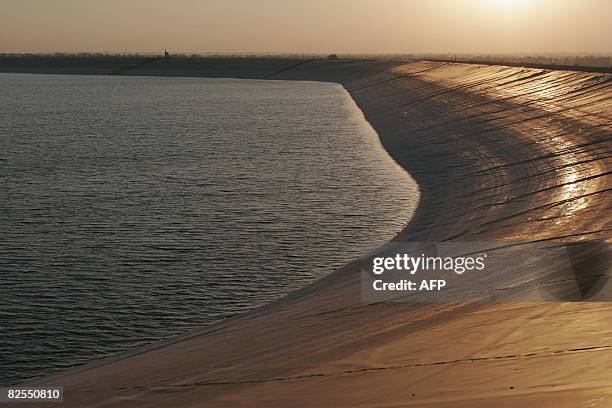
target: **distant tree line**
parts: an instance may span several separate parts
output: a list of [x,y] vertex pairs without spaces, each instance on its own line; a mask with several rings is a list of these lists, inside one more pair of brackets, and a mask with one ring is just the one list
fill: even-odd
[[[341,60],[370,60],[403,61],[428,60],[472,63],[524,65],[560,67],[590,67],[608,70],[612,67],[612,55],[604,54],[572,54],[568,53],[556,54],[552,53],[540,54],[420,54],[413,53],[401,54],[335,54],[271,53],[170,53],[171,58],[237,58],[260,59],[284,59],[299,60],[316,59]],[[75,53],[36,53],[0,53],[0,57],[73,57],[106,58],[110,57],[119,58],[150,58],[163,57],[165,53],[135,53],[131,52],[121,53],[87,52]]]
[[612,68],[612,56],[603,54],[572,54],[564,53],[562,54],[499,54],[477,55],[470,54],[454,55],[445,54],[443,55],[430,55],[428,59],[437,59],[451,61],[475,63],[524,64],[530,65],[578,67]]

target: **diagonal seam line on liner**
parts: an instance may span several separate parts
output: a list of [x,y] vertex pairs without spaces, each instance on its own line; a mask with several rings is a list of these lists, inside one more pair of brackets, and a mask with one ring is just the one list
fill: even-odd
[[603,143],[609,143],[609,139],[604,139],[590,142],[573,146],[567,149],[542,155],[537,157],[509,163],[501,165],[491,167],[479,170],[475,172],[467,174],[467,176],[474,176],[486,173],[495,170],[529,163],[533,162],[547,159],[555,157],[562,156],[569,153],[576,153],[581,151],[580,149],[584,147],[590,146]]
[[606,345],[548,351],[549,352],[533,352],[522,354],[515,354],[495,356],[474,357],[470,358],[423,363],[416,363],[394,366],[362,368],[358,369],[327,373],[317,373],[286,377],[282,377],[263,379],[236,381],[213,381],[197,382],[182,384],[158,385],[140,385],[101,389],[94,389],[82,390],[85,392],[94,392],[116,390],[132,390],[143,389],[156,390],[181,389],[190,387],[224,385],[254,384],[287,381],[314,378],[328,377],[369,372],[377,372],[389,370],[394,370],[410,368],[427,367],[442,365],[488,361],[505,360],[509,360],[548,356],[551,357],[586,352],[606,351],[612,349],[612,345]]
[[306,59],[308,60],[303,60],[285,67],[281,68],[276,71],[275,71],[270,74],[266,75],[263,79],[270,79],[275,76],[279,74],[290,70],[298,66],[304,65],[312,61],[314,61],[310,59]]
[[510,219],[521,216],[533,211],[537,211],[541,210],[545,208],[552,208],[556,206],[566,204],[573,201],[598,194],[604,193],[612,191],[612,187],[607,189],[601,190],[567,199],[552,203],[530,208],[523,211],[489,221],[472,227],[464,231],[447,238],[448,241],[458,238],[471,232],[476,228],[479,228],[483,226],[493,224]]
[[522,211],[503,217],[495,219],[485,223],[479,224],[479,227],[496,223],[500,221],[517,217],[533,211],[539,210],[545,208],[551,208],[560,205],[565,204],[569,202],[584,198],[594,195],[608,192],[612,190],[612,188],[608,188],[606,189],[597,191],[563,200],[557,202],[535,207],[530,208],[526,210]]

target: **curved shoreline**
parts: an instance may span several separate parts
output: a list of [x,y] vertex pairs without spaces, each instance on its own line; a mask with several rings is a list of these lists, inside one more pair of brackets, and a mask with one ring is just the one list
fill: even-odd
[[[612,308],[604,304],[510,304],[474,303],[433,305],[413,304],[364,304],[360,302],[358,263],[351,262],[323,279],[280,300],[242,315],[140,350],[85,365],[36,382],[65,386],[66,406],[200,406],[379,406],[383,405],[489,406],[502,400],[505,404],[561,407],[612,396],[612,351]],[[411,241],[472,240],[507,241],[557,240],[563,242],[589,239],[610,242],[610,136],[609,112],[610,75],[444,63],[339,62],[315,61],[278,72],[273,78],[329,81],[342,83],[377,133],[389,154],[415,178],[421,190],[421,201],[413,218],[397,238]],[[173,61],[163,61],[129,72],[136,75],[185,74],[186,67],[171,68]],[[191,70],[192,76],[208,76],[199,69]]]

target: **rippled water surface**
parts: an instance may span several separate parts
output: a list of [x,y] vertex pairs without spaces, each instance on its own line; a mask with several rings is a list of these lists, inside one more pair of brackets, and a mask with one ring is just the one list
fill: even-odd
[[59,76],[0,74],[0,209],[0,384],[6,385],[176,334],[267,303],[320,277],[391,238],[409,218],[418,198],[415,184],[388,156],[348,95],[339,85],[299,82],[210,79]]

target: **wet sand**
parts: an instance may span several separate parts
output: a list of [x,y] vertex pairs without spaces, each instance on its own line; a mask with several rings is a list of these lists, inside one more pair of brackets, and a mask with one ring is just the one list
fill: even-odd
[[[508,303],[470,302],[446,304],[365,304],[360,301],[359,263],[352,262],[313,284],[278,301],[247,313],[157,344],[66,371],[34,382],[65,387],[65,407],[317,407],[340,406],[379,407],[419,406],[436,407],[606,407],[612,405],[612,303]],[[611,133],[612,90],[610,74],[429,62],[286,61],[249,70],[249,61],[202,60],[190,66],[189,61],[169,59],[109,68],[104,72],[129,75],[216,76],[325,81],[338,82],[346,88],[379,135],[389,154],[413,175],[421,189],[421,202],[414,216],[396,239],[415,241],[572,242],[612,240]],[[73,66],[61,69],[65,73],[101,73]]]

